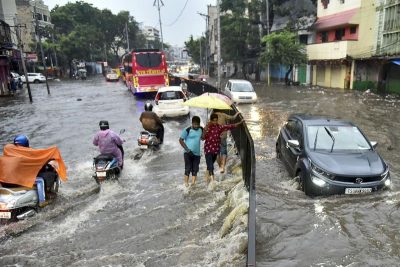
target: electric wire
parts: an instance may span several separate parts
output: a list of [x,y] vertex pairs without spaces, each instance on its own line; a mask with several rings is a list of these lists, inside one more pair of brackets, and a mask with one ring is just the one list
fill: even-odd
[[165,25],[165,26],[169,27],[175,24],[179,19],[182,15],[184,10],[185,10],[186,7],[189,0],[186,0],[186,1],[182,9],[177,17],[172,23]]

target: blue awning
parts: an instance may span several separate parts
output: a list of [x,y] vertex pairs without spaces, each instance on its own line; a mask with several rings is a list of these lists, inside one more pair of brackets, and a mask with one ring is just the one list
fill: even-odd
[[400,65],[400,60],[392,60],[392,64],[393,63],[397,65]]

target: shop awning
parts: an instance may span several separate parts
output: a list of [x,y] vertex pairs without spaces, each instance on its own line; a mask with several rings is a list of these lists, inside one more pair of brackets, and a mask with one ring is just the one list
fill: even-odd
[[351,20],[356,13],[360,9],[356,8],[354,9],[348,10],[343,12],[318,18],[314,25],[315,30],[320,30],[332,28],[337,28],[335,27],[341,26],[352,25]]
[[392,64],[393,63],[397,65],[400,65],[400,60],[392,60]]

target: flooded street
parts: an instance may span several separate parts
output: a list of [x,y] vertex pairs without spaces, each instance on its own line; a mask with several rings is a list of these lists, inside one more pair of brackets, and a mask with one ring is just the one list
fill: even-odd
[[[160,151],[147,151],[138,161],[133,158],[138,152],[137,138],[141,125],[138,119],[147,99],[135,98],[122,83],[107,83],[101,75],[84,81],[50,82],[51,95],[47,95],[45,84],[32,85],[33,104],[29,103],[26,90],[13,98],[0,98],[0,113],[2,124],[0,131],[0,148],[11,142],[16,134],[23,133],[29,136],[31,148],[39,148],[57,145],[66,163],[69,180],[61,185],[59,195],[56,202],[46,207],[35,216],[26,220],[0,227],[0,266],[216,266],[220,265],[243,266],[246,260],[247,232],[243,224],[232,225],[234,221],[227,220],[234,202],[248,203],[242,181],[231,174],[215,177],[220,181],[206,188],[204,180],[205,160],[202,159],[197,185],[188,191],[183,185],[183,155],[178,140],[182,129],[190,125],[188,118],[165,121],[165,141]],[[99,188],[92,177],[92,159],[98,154],[97,147],[92,146],[92,138],[99,128],[97,123],[101,120],[109,120],[111,130],[127,129],[122,136],[125,140],[125,162],[122,174],[117,183],[105,183]],[[191,111],[191,115],[200,115],[204,124],[206,110],[197,109]],[[239,160],[232,157],[228,170],[238,164]],[[229,193],[234,187],[236,192],[233,196]],[[248,218],[244,213],[243,222]]]
[[[400,110],[400,101],[393,98],[388,98],[360,92],[318,88],[310,89],[298,87],[277,87],[269,88],[258,85],[257,90],[259,102],[253,105],[242,105],[238,107],[243,113],[255,143],[256,156],[257,220],[257,266],[398,266],[400,251],[400,236],[398,232],[400,198],[399,187],[400,156],[398,152],[400,137],[400,121],[398,117]],[[378,150],[390,167],[393,184],[392,190],[361,196],[336,196],[312,198],[306,197],[303,192],[297,190],[297,184],[291,178],[282,163],[276,159],[275,142],[280,128],[290,113],[306,113],[316,115],[325,115],[352,121],[360,127],[371,141],[378,141]]]

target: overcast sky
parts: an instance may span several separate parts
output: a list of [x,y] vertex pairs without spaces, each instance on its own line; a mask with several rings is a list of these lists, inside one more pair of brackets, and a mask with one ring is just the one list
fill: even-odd
[[[184,46],[184,42],[188,40],[190,36],[199,37],[206,29],[206,22],[204,18],[197,13],[207,14],[207,5],[215,5],[217,0],[160,0],[160,6],[164,42],[173,45]],[[136,21],[146,26],[152,26],[159,29],[158,7],[152,5],[158,0],[84,0],[84,2],[90,3],[95,7],[102,9],[106,8],[110,10],[115,14],[122,10],[127,10],[134,17]],[[62,6],[69,2],[77,2],[74,0],[43,0],[50,10],[58,4]],[[161,6],[162,1],[165,6]]]

